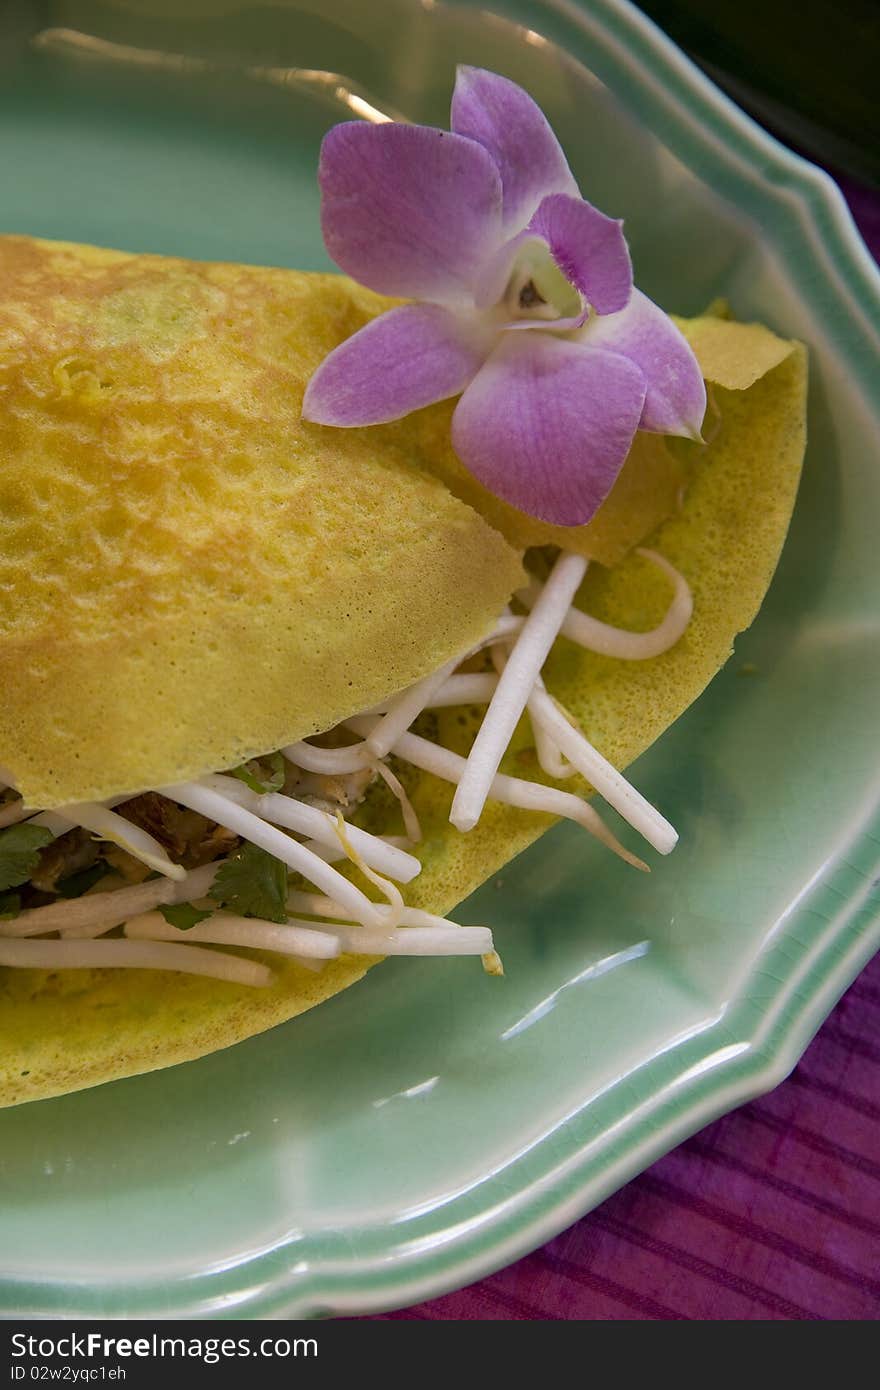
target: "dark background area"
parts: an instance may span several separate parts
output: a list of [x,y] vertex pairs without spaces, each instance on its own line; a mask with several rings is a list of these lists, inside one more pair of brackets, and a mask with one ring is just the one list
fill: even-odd
[[639,0],[640,7],[741,106],[784,140],[814,160],[829,163],[880,188],[880,0],[768,0],[760,5],[739,0]]

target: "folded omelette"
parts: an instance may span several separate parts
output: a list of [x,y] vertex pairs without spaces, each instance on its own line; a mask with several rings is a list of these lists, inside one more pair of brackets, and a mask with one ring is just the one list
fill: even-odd
[[[152,789],[185,787],[244,765],[258,779],[278,751],[336,730],[316,748],[344,744],[346,720],[378,716],[405,691],[479,647],[531,579],[539,583],[560,549],[591,559],[576,605],[604,624],[639,633],[656,627],[670,603],[672,571],[686,580],[694,609],[681,638],[657,656],[627,661],[558,637],[543,672],[550,696],[612,766],[624,769],[690,704],[730,655],[735,636],[754,619],[776,566],[794,505],[805,441],[806,358],[802,346],[715,313],[680,323],[709,384],[711,402],[702,446],[639,433],[617,484],[589,526],[562,529],[525,517],[484,491],[460,465],[449,444],[450,403],[388,425],[340,432],[301,420],[304,386],[327,353],[390,303],[341,276],[177,260],[18,237],[0,238],[0,786],[0,827],[47,826],[57,845],[78,826],[77,854],[95,857],[90,818],[76,808],[126,806]],[[0,966],[0,1105],[51,1095],[198,1057],[288,1019],[356,981],[375,957],[341,951],[322,966],[261,949],[248,953],[272,969],[262,989],[176,970]],[[383,761],[422,834],[405,849],[422,867],[402,891],[407,907],[442,916],[553,823],[552,814],[490,800],[475,828],[464,835],[449,823],[451,783],[394,756]],[[373,767],[351,805],[299,790],[300,798],[337,826],[345,875],[373,900],[382,893],[347,829],[400,843],[401,807]],[[466,757],[484,713],[469,700],[428,711],[414,728],[453,754]],[[64,899],[66,882],[42,874],[0,921],[0,960],[13,959],[30,914]],[[539,786],[550,786],[523,720],[500,771]],[[138,880],[122,852],[85,891],[92,897]],[[219,854],[241,853],[235,827],[209,824],[201,830]],[[470,657],[459,670],[495,679],[484,651]],[[565,791],[589,796],[584,780],[567,778]]]

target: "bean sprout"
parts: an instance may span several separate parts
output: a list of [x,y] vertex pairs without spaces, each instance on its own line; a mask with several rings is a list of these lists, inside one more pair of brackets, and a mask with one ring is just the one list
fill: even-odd
[[308,881],[346,903],[354,918],[366,926],[381,925],[376,908],[356,886],[302,844],[212,787],[195,782],[174,784],[161,789],[160,793],[187,806],[265,850],[305,877]]
[[26,819],[34,813],[26,808],[22,799],[18,798],[0,806],[0,829],[16,824]]
[[59,969],[132,968],[172,971],[200,975],[254,987],[270,985],[273,978],[271,970],[261,963],[238,956],[177,943],[117,939],[87,941],[0,940],[0,965],[52,971]]
[[340,955],[340,938],[334,934],[299,925],[279,924],[258,919],[219,912],[185,930],[174,927],[159,912],[151,912],[129,919],[124,928],[126,938],[184,942],[196,942],[261,949],[287,955],[296,955],[319,959],[332,959]]
[[[693,600],[687,581],[661,554],[641,547],[635,552],[648,559],[667,574],[674,586],[674,595],[661,623],[650,631],[641,633],[627,631],[602,622],[572,606],[560,628],[561,634],[585,648],[602,655],[625,660],[645,660],[663,654],[679,641],[689,624],[693,610]],[[538,600],[542,589],[536,582],[516,594],[517,598],[530,610]]]
[[[604,824],[594,809],[580,797],[564,791],[499,773],[491,780],[489,798],[523,809],[543,812],[575,821],[628,863],[644,871],[649,867],[624,847]],[[395,755],[448,782],[459,783],[466,765],[464,758],[417,735],[408,733],[400,737],[394,749]],[[371,723],[368,716],[345,721],[347,726],[360,733]]]
[[417,814],[407,793],[401,781],[382,759],[376,763],[376,772],[386,784],[399,803],[407,836],[411,843],[416,844],[422,840],[421,828]]
[[63,807],[58,812],[43,813],[43,818],[49,814],[67,823],[69,827],[79,826],[92,832],[100,838],[113,842],[152,869],[172,879],[180,881],[184,879],[186,871],[182,866],[173,862],[159,842],[145,830],[100,803],[79,803]]
[[91,893],[79,898],[54,903],[24,911],[15,919],[0,922],[0,934],[4,937],[25,937],[59,931],[65,936],[86,938],[99,936],[134,916],[151,910],[161,905],[173,905],[196,900],[206,895],[220,866],[214,863],[190,871],[178,882],[163,879],[149,881],[106,892]]
[[454,797],[450,814],[451,823],[462,832],[470,830],[478,821],[491,785],[532,689],[587,568],[587,560],[578,554],[562,553],[558,559],[512,649],[468,758]]
[[546,690],[535,689],[529,698],[528,707],[534,718],[541,723],[565,755],[610,805],[660,853],[668,855],[679,839],[675,829],[588,741],[581,732],[572,726]]
[[[334,849],[339,844],[335,819],[332,815],[297,799],[278,793],[258,794],[236,779],[213,773],[201,779],[199,785],[213,789],[264,820],[316,839],[321,844]],[[409,883],[420,871],[421,865],[413,855],[390,846],[379,837],[352,825],[347,832],[363,860],[372,867],[402,883]]]

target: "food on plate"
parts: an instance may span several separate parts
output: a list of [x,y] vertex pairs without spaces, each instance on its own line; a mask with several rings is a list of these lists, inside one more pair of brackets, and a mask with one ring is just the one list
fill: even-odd
[[[0,238],[0,908],[0,1103],[50,1095],[198,1056],[283,1021],[355,982],[376,959],[393,954],[471,954],[500,974],[499,944],[485,926],[448,923],[444,915],[561,815],[577,822],[635,869],[675,847],[676,830],[620,773],[704,688],[756,614],[774,571],[794,503],[804,445],[806,353],[759,325],[733,323],[722,305],[696,319],[671,321],[635,290],[620,226],[582,202],[526,95],[501,79],[465,70],[443,159],[472,143],[492,235],[473,224],[468,296],[443,296],[436,240],[404,285],[378,260],[354,214],[377,159],[371,140],[420,127],[342,127],[321,156],[326,240],[347,276],[178,260],[19,237]],[[482,117],[499,95],[536,135],[551,185],[522,193]],[[624,846],[588,798],[593,788],[633,829]],[[586,433],[571,400],[592,381],[597,391]],[[493,265],[491,294],[472,284],[479,257]],[[573,270],[566,237],[593,249]],[[413,136],[423,184],[434,157]]]

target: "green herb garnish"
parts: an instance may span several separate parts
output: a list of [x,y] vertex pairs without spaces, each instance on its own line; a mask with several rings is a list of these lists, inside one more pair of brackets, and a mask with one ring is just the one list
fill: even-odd
[[0,920],[11,920],[15,918],[20,914],[21,908],[21,898],[19,894],[10,892],[0,894]]
[[[252,790],[260,795],[279,791],[284,785],[286,772],[284,758],[279,751],[260,759],[254,759],[231,770],[231,775],[242,781]],[[265,771],[266,763],[271,769],[267,776]]]
[[199,923],[212,915],[211,910],[201,910],[188,903],[159,907],[160,913],[171,926],[183,931],[188,931]]
[[110,865],[104,861],[99,862],[66,877],[58,881],[55,891],[62,897],[68,899],[78,898],[88,891],[92,886],[111,871]]
[[222,906],[241,915],[261,918],[280,923],[287,922],[286,903],[288,887],[288,869],[284,863],[263,849],[247,842],[219,868],[209,896]]
[[55,839],[48,829],[25,822],[7,828],[0,832],[0,892],[28,882],[38,865],[40,850]]

